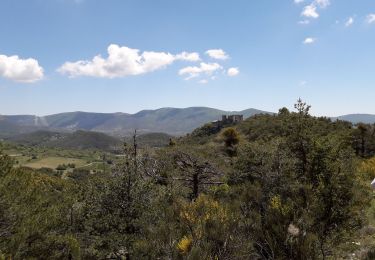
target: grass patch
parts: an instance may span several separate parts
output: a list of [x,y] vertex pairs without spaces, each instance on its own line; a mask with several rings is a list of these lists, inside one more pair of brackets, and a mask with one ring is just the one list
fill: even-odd
[[46,168],[50,168],[55,169],[58,165],[67,164],[75,164],[77,168],[83,166],[87,164],[86,161],[79,159],[74,158],[56,157],[47,157],[45,158],[40,159],[30,162],[29,162],[23,165],[24,166],[37,169],[45,167]]

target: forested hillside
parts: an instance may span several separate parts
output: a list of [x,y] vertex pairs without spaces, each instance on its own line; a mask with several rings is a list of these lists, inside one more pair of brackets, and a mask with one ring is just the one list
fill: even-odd
[[[73,112],[56,114],[42,117],[30,115],[0,116],[0,129],[6,130],[11,129],[11,131],[7,131],[3,134],[6,137],[5,133],[10,134],[17,134],[39,130],[37,129],[63,132],[80,130],[101,132],[118,136],[128,136],[136,129],[141,133],[150,133],[161,132],[173,135],[183,135],[190,132],[204,123],[219,119],[225,114],[242,114],[246,118],[256,114],[265,113],[270,113],[255,109],[248,109],[236,112],[230,111],[226,111],[205,107],[191,107],[189,108],[162,108],[154,110],[144,110],[134,114],[120,113],[101,113],[79,112]],[[0,138],[2,137],[0,132]]]
[[[118,151],[121,147],[123,142],[121,138],[110,136],[103,133],[97,132],[79,130],[72,133],[65,133],[40,130],[38,131],[12,136],[4,139],[6,142],[31,147],[49,148],[72,149],[84,150],[87,149],[93,149],[105,151]],[[137,136],[137,142],[140,147],[163,147],[168,145],[172,136],[162,133],[148,133],[146,134],[141,134]],[[130,142],[133,137],[124,137],[125,142]]]
[[[240,111],[227,111],[206,107],[191,107],[189,108],[162,108],[154,110],[144,110],[134,114],[122,113],[101,113],[79,112],[72,112],[56,114],[41,117],[32,115],[28,115],[0,116],[0,138],[7,138],[16,136],[22,134],[38,131],[45,131],[65,133],[70,132],[74,132],[78,130],[100,132],[115,136],[129,137],[136,128],[139,133],[165,133],[169,135],[180,136],[191,132],[205,123],[221,119],[222,115],[238,114],[243,115],[245,119],[251,116],[262,114],[273,114],[272,112],[268,112],[252,108]],[[348,121],[352,123],[366,123],[370,124],[375,123],[375,115],[365,114],[350,114],[331,118],[333,121],[338,120]]]
[[309,107],[299,99],[293,112],[283,108],[275,115],[256,115],[236,125],[226,125],[222,127],[209,123],[183,137],[171,139],[167,147],[154,149],[140,147],[137,137],[129,138],[123,148],[122,156],[110,165],[110,169],[92,173],[78,169],[71,174],[61,175],[14,166],[12,158],[2,152],[0,159],[0,259],[240,259],[374,259],[375,253],[375,203],[370,184],[375,177],[375,126],[363,124],[355,125],[347,122],[309,116]]
[[13,136],[5,139],[6,141],[22,145],[30,146],[45,147],[51,147],[65,149],[97,149],[105,151],[111,151],[118,149],[121,145],[121,140],[117,138],[102,133],[86,131],[81,130],[71,133],[65,133],[45,131],[36,131],[31,133],[27,133]]

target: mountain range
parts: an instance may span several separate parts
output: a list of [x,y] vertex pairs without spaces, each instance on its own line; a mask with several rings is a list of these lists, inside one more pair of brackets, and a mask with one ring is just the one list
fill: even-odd
[[375,123],[375,115],[371,114],[350,114],[337,117],[335,117],[331,118],[334,120],[338,119],[339,120],[352,122],[354,124],[360,123],[373,124]]
[[253,109],[249,109],[241,111],[224,111],[216,109],[204,107],[191,107],[189,108],[164,108],[153,110],[144,110],[134,114],[120,113],[100,113],[78,112],[72,112],[50,115],[42,117],[33,115],[6,115],[0,116],[0,136],[6,136],[23,133],[32,132],[38,130],[44,130],[70,132],[80,130],[100,132],[118,136],[125,136],[130,135],[136,128],[139,133],[145,133],[160,132],[172,135],[183,135],[208,122],[220,119],[222,115],[237,114],[242,114],[246,118],[256,114],[265,113],[269,112]]
[[[222,115],[237,114],[241,114],[246,118],[254,115],[264,113],[271,114],[273,113],[252,108],[240,111],[225,111],[217,109],[205,107],[190,107],[188,108],[164,108],[153,110],[143,110],[135,114],[119,113],[104,113],[74,112],[62,113],[45,116],[25,115],[0,115],[0,138],[12,136],[19,134],[28,133],[40,130],[45,130],[59,132],[73,132],[79,130],[92,131],[104,133],[117,136],[128,136],[136,129],[141,133],[151,133],[158,132],[176,136],[183,135],[208,122],[220,119]],[[355,123],[361,122],[368,123],[375,123],[375,115],[365,114],[352,114],[338,117],[331,119],[336,120],[336,119],[348,121]]]

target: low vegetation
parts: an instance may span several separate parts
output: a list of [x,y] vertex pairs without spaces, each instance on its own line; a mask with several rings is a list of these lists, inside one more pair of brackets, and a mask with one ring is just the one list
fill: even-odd
[[68,166],[64,164],[73,164],[79,167],[83,166],[87,164],[84,160],[72,158],[58,157],[48,157],[37,160],[24,164],[23,166],[37,169],[45,167],[47,168],[56,169],[60,166],[60,168],[64,168],[65,170],[69,167]]
[[[139,146],[136,136],[123,145],[121,155],[95,151],[81,152],[77,151],[65,152],[83,156],[79,161],[56,161],[51,167],[64,167],[71,170],[62,174],[16,166],[17,156],[0,155],[0,258],[11,259],[372,259],[375,254],[375,202],[370,184],[375,176],[375,138],[373,125],[353,125],[347,122],[309,116],[309,106],[299,100],[295,107],[297,112],[291,112],[284,108],[274,115],[257,115],[239,124],[217,129],[208,124],[185,137],[168,140],[169,146],[155,149]],[[46,160],[40,147],[31,149],[24,147],[28,155],[35,153],[35,162]],[[97,159],[102,168],[94,171],[79,167],[89,160]],[[8,144],[5,151],[17,152]]]

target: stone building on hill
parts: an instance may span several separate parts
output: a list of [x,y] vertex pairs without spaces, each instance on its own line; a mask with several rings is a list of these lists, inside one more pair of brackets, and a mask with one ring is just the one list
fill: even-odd
[[224,126],[229,125],[236,124],[243,121],[243,115],[222,115],[222,119],[221,120],[213,121],[212,124],[217,127],[220,128]]
[[222,115],[222,120],[220,121],[224,124],[231,124],[241,122],[243,121],[243,115]]

